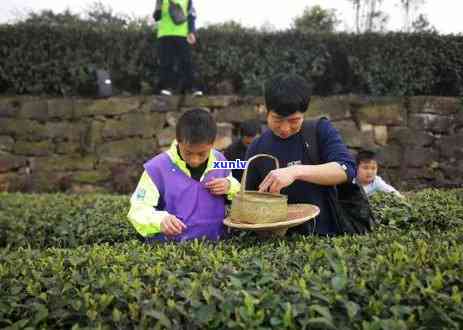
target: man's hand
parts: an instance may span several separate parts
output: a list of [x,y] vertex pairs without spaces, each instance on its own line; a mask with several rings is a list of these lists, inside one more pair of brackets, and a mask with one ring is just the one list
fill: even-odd
[[281,189],[285,188],[294,182],[296,178],[294,172],[294,167],[288,167],[286,168],[278,169],[270,171],[259,186],[259,192],[266,192],[268,191],[272,193],[279,193]]
[[213,195],[223,195],[227,194],[229,190],[231,185],[229,180],[226,178],[216,178],[206,183],[205,186]]
[[167,236],[173,236],[181,234],[186,228],[186,226],[184,223],[174,216],[169,214],[170,215],[165,216],[161,222],[160,228],[162,233]]
[[194,33],[189,33],[187,37],[187,41],[190,45],[194,45],[196,42],[196,37]]

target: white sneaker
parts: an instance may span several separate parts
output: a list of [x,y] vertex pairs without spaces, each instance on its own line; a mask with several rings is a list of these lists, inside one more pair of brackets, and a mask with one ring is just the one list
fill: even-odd
[[163,95],[168,96],[172,96],[172,92],[170,90],[164,89],[160,91],[160,94]]
[[196,97],[203,96],[203,92],[200,90],[195,90],[194,92],[193,90],[192,96]]

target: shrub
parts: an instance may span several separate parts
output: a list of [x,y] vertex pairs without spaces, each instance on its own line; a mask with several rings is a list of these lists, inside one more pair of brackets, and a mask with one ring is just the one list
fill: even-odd
[[141,243],[125,219],[128,206],[128,197],[101,195],[44,195],[0,194],[0,233],[3,240],[0,250],[0,328],[80,329],[84,328],[123,329],[173,328],[178,329],[351,329],[459,329],[463,324],[462,302],[463,298],[463,227],[456,220],[461,219],[461,190],[444,191],[426,190],[410,196],[406,203],[388,195],[375,196],[372,203],[374,210],[382,225],[370,235],[327,238],[312,236],[288,236],[283,238],[261,240],[247,233],[216,243],[198,241],[149,245]]
[[128,200],[119,196],[103,195],[75,195],[53,194],[0,194],[0,227],[3,227],[3,232],[0,236],[0,246],[12,245],[16,247],[23,246],[29,246],[34,248],[53,247],[66,247],[70,248],[85,244],[90,244],[108,242],[121,242],[137,237],[132,227],[128,222],[126,217],[128,210]]
[[[315,93],[319,95],[350,93],[381,95],[460,95],[463,91],[463,64],[459,59],[463,49],[463,36],[443,36],[430,33],[408,34],[399,33],[379,34],[303,34],[296,31],[266,32],[243,28],[235,24],[224,24],[223,28],[216,26],[199,30],[199,38],[194,52],[195,62],[206,89],[211,93],[217,92],[217,86],[226,81],[232,83],[236,91],[242,94],[261,95],[263,81],[278,73],[298,73],[313,81]],[[32,20],[11,25],[0,25],[0,93],[30,94],[83,95],[89,93],[90,72],[88,67],[92,65],[110,70],[114,86],[120,91],[139,93],[144,86],[156,87],[158,80],[158,64],[154,31],[145,24],[108,24],[84,21],[72,16],[62,24],[59,20],[53,24]]]
[[424,237],[419,233],[378,232],[369,236],[328,239],[309,237],[260,242],[240,239],[212,244],[197,241],[179,245],[148,246],[136,241],[107,245],[82,246],[75,249],[55,249],[37,250],[25,249],[0,251],[0,327],[61,329],[72,328],[130,329],[134,328],[217,329],[345,329],[349,328],[382,329],[457,328],[462,325],[463,253],[460,242],[463,236],[460,230],[434,237]]

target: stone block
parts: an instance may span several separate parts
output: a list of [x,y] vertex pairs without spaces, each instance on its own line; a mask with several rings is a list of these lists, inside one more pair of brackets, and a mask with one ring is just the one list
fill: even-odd
[[146,159],[152,155],[157,151],[157,145],[155,140],[153,139],[130,138],[124,140],[108,142],[101,145],[97,147],[97,155],[102,159],[109,160],[107,159],[120,160],[133,160]]
[[408,146],[425,147],[430,146],[434,143],[435,139],[434,135],[428,132],[420,130],[412,129],[405,127],[390,127],[388,131],[389,135],[389,141],[399,144],[403,146]]
[[12,173],[0,173],[0,192],[17,192],[24,191],[27,185],[28,180],[27,176],[23,173],[19,173],[16,172]]
[[74,118],[74,103],[73,99],[69,98],[59,98],[61,99],[55,98],[57,99],[51,99],[47,101],[48,115],[49,119],[54,119],[69,120]]
[[422,167],[424,168],[408,168],[402,173],[401,177],[403,180],[420,179],[433,179],[436,175],[435,171],[430,168],[426,167]]
[[332,96],[324,98],[317,97],[313,97],[305,114],[306,119],[325,117],[335,121],[348,119],[352,117],[350,103],[348,97],[344,96]]
[[380,154],[381,152],[382,164],[386,167],[400,167],[403,157],[403,151],[401,147],[400,146],[392,145],[388,145],[383,148],[382,148]]
[[8,136],[0,136],[0,151],[9,152],[11,152],[13,149],[14,144],[14,140],[12,137]]
[[175,127],[177,124],[179,117],[180,119],[181,113],[177,112],[167,112],[166,115],[165,120],[168,125],[172,127]]
[[368,132],[361,132],[353,121],[349,120],[345,121],[333,122],[334,127],[338,130],[344,142],[348,147],[353,148],[375,148],[374,135],[372,131]]
[[52,156],[54,157],[36,158],[31,158],[31,168],[33,172],[66,172],[80,170],[93,170],[97,161],[96,157],[87,156],[89,157],[65,156]]
[[374,126],[374,135],[375,143],[379,145],[383,146],[387,145],[388,139],[388,130],[387,126],[379,125],[378,126]]
[[52,141],[48,140],[44,140],[39,142],[17,141],[14,146],[14,152],[16,155],[27,156],[48,156],[54,153],[53,152],[55,147]]
[[439,159],[439,152],[436,150],[431,148],[417,147],[410,148],[405,148],[404,153],[404,157],[405,165],[413,168],[430,166],[433,162],[437,162]]
[[[463,109],[460,109],[460,111],[456,114],[455,119],[455,125],[458,131],[463,130]],[[463,106],[461,107],[463,108]]]
[[80,154],[81,150],[81,144],[78,142],[72,142],[66,141],[68,142],[57,142],[56,144],[55,153],[60,155],[79,154]]
[[446,178],[449,178],[453,184],[459,184],[461,189],[461,186],[463,186],[463,161],[462,161],[450,164],[442,164],[441,168]]
[[444,116],[432,114],[411,114],[409,117],[409,127],[416,130],[427,130],[433,132],[433,133],[448,134],[452,125],[452,118],[448,116]]
[[374,127],[376,126],[363,122],[361,122],[360,125],[360,131],[363,132],[374,132]]
[[217,109],[214,113],[215,118],[217,122],[224,122],[237,123],[242,122],[248,120],[258,120],[263,121],[266,117],[266,111],[261,107],[257,105],[238,105],[224,108]]
[[176,131],[174,127],[168,127],[163,129],[158,133],[157,138],[157,142],[160,147],[168,147],[176,137]]
[[48,105],[46,100],[41,100],[37,100],[27,101],[21,104],[18,115],[19,118],[36,120],[42,122],[46,122],[48,119]]
[[186,96],[182,105],[183,107],[200,108],[224,108],[229,107],[238,102],[239,98],[234,95],[216,95],[212,96],[210,95],[202,97],[194,97],[190,95]]
[[30,190],[34,192],[46,193],[49,192],[56,192],[60,191],[63,192],[68,190],[70,186],[70,173],[65,172],[61,172],[54,170],[46,171],[48,170],[43,170],[39,171],[32,171],[30,178]]
[[454,158],[457,159],[462,159],[463,149],[463,132],[448,136],[444,136],[437,140],[436,144],[443,158],[448,159]]
[[0,97],[0,118],[11,117],[16,117],[19,111],[19,108],[20,104],[17,98],[13,97]]
[[0,173],[10,172],[8,171],[16,170],[21,167],[26,166],[27,162],[27,158],[25,157],[12,155],[10,154],[0,154]]
[[423,96],[409,97],[410,106],[409,107],[411,113],[423,113],[443,115],[448,115],[455,114],[461,107],[461,102],[459,98],[449,97]]
[[2,118],[0,121],[0,135],[11,135],[17,138],[26,139],[32,141],[36,141],[47,138],[47,134],[45,125],[43,125],[36,121],[25,119],[16,119]]
[[115,116],[124,114],[136,111],[140,108],[143,100],[141,97],[114,97],[109,99],[87,100],[76,100],[74,103],[74,118],[88,117],[107,116]]
[[165,122],[165,114],[157,113],[142,113],[140,112],[121,116],[120,120],[109,120],[105,121],[102,131],[102,137],[106,140],[140,136],[140,137],[149,138],[154,136],[157,132],[161,130]]
[[153,96],[144,99],[141,107],[141,111],[143,112],[162,113],[166,113],[170,111],[177,111],[181,106],[181,96],[169,96],[171,97],[163,96]]
[[90,153],[95,153],[97,146],[101,145],[103,141],[102,134],[102,130],[104,126],[104,122],[94,120],[90,120],[83,123],[81,134],[81,148],[83,152]]
[[105,194],[110,193],[112,192],[103,187],[90,184],[82,183],[71,183],[69,189],[68,187],[67,192],[74,194],[92,194],[96,193]]
[[72,173],[71,181],[75,182],[93,184],[97,184],[109,180],[111,177],[111,172],[109,169],[101,168],[97,168],[99,169],[88,171],[77,171]]
[[46,132],[45,134],[47,138],[52,139],[55,141],[71,141],[75,142],[80,140],[83,125],[82,123],[68,122],[47,122],[45,126]]
[[374,125],[399,126],[405,126],[407,121],[407,113],[402,101],[403,100],[397,99],[386,99],[377,99],[372,103],[361,107],[356,110],[355,114],[359,122],[365,122]]

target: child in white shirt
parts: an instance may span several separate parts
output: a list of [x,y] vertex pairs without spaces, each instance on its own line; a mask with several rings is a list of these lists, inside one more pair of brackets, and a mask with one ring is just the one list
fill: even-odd
[[363,187],[367,196],[370,196],[376,192],[380,192],[393,193],[399,197],[403,197],[395,188],[385,182],[381,177],[377,175],[378,169],[378,162],[376,158],[376,153],[372,151],[360,151],[357,155],[357,173],[356,182]]

